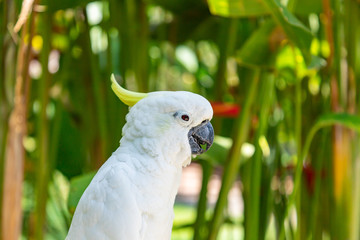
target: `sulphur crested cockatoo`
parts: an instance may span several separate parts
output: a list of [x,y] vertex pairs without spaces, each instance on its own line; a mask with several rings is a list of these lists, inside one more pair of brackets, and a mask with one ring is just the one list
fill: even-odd
[[76,208],[67,238],[69,240],[116,240],[120,239],[129,240],[166,240],[171,238],[171,234],[173,219],[173,206],[181,178],[182,168],[190,163],[192,155],[198,155],[208,150],[213,141],[214,135],[213,128],[210,123],[213,113],[211,105],[205,98],[193,93],[181,91],[172,92],[168,91],[151,92],[146,94],[131,92],[120,87],[112,75],[112,88],[118,97],[126,104],[130,106],[119,147],[99,170],[83,194]]

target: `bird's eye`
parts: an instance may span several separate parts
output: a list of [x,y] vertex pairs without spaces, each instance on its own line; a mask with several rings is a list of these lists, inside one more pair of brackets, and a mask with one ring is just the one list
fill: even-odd
[[181,119],[185,121],[189,121],[189,116],[185,114],[181,116]]

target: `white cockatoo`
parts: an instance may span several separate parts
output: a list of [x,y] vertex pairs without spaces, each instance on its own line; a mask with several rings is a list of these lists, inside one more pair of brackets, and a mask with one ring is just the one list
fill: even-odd
[[182,169],[190,163],[192,155],[198,155],[208,150],[214,140],[214,131],[210,123],[213,113],[210,103],[200,95],[183,91],[163,91],[147,93],[135,93],[124,89],[118,85],[112,74],[112,88],[118,97],[126,104],[130,106],[119,147],[99,170],[83,194],[76,208],[66,240],[141,240],[170,240],[173,221],[173,206],[180,182]]

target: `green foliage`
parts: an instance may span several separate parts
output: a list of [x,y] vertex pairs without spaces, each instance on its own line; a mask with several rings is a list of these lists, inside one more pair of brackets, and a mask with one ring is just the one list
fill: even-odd
[[277,33],[275,28],[276,26],[274,22],[270,20],[266,22],[251,35],[243,45],[239,51],[237,55],[238,60],[240,64],[247,66],[252,66],[269,67],[269,68],[273,67],[274,62],[272,58],[273,58],[273,54],[276,50],[276,46],[279,43],[274,43],[271,39],[272,35]]
[[283,29],[290,41],[292,41],[301,51],[306,62],[309,63],[311,58],[310,53],[310,47],[313,37],[309,29],[298,19],[284,6],[277,0],[263,0],[264,3],[270,11],[274,18]]
[[320,116],[319,118],[312,127],[307,136],[307,138],[305,142],[303,155],[302,155],[304,160],[308,154],[309,149],[312,141],[316,132],[320,130],[321,128],[328,127],[336,125],[340,125],[353,130],[360,132],[360,117],[355,115],[353,115],[346,113],[341,113],[337,114],[335,113],[331,113],[329,114],[325,114]]
[[[323,0],[208,0],[184,0],[116,1],[66,0],[36,1],[36,7],[26,17],[20,32],[14,32],[13,27],[19,18],[22,1],[0,1],[0,179],[4,179],[6,163],[10,161],[7,154],[16,149],[8,140],[9,134],[24,126],[26,137],[17,143],[25,149],[25,162],[15,172],[24,172],[23,193],[20,188],[13,191],[23,196],[22,213],[22,239],[64,239],[78,201],[97,170],[118,146],[127,109],[111,91],[109,77],[113,72],[126,88],[143,92],[161,90],[185,90],[199,93],[215,104],[213,124],[217,135],[213,146],[208,152],[193,161],[201,165],[203,176],[198,203],[193,206],[176,205],[173,239],[318,239],[325,238],[359,240],[360,205],[359,148],[360,139],[359,54],[360,32],[358,27],[360,8],[359,2],[354,0],[337,1]],[[241,193],[243,208],[235,213],[230,211],[229,193],[235,186]],[[24,122],[19,117],[16,125],[10,125],[10,115],[19,98],[26,111]],[[220,192],[215,202],[209,203],[209,191],[214,175],[220,175],[221,181]],[[12,193],[4,192],[2,186],[16,180],[1,180],[0,194],[12,197]]]
[[249,0],[208,0],[209,8],[212,14],[221,16],[226,17],[255,17],[270,14],[269,10],[262,4],[262,1],[258,0],[253,1]]
[[96,172],[91,172],[72,178],[71,182],[70,183],[70,188],[68,202],[68,207],[70,212],[73,214],[79,201],[83,193],[87,187],[90,183],[93,177],[95,176]]

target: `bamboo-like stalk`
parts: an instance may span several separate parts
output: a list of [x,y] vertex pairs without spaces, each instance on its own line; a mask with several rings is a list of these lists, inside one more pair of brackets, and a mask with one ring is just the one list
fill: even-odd
[[135,65],[136,63],[135,71],[139,85],[139,90],[143,92],[148,92],[148,67],[149,63],[148,48],[148,44],[149,26],[147,14],[147,5],[146,1],[140,1],[138,4],[138,17],[140,26],[137,32],[138,38],[138,43],[136,46],[136,60]]
[[[40,14],[41,24],[39,31],[43,39],[43,45],[40,58],[42,69],[42,75],[39,81],[38,89],[38,93],[40,101],[40,114],[37,120],[39,158],[37,164],[36,194],[35,223],[35,238],[39,240],[43,239],[46,219],[46,205],[48,197],[48,185],[51,174],[49,155],[49,120],[46,112],[49,100],[50,74],[48,70],[48,63],[51,46],[51,31],[52,19],[48,8],[48,10]],[[46,5],[50,2],[43,0],[42,3]]]
[[218,67],[215,79],[215,88],[214,86],[215,94],[215,101],[222,102],[225,91],[226,77],[227,59],[234,49],[235,41],[236,43],[237,33],[238,19],[224,19],[223,23],[223,27],[222,34],[220,34],[218,42],[220,54],[218,62]]
[[[299,181],[294,183],[299,185],[299,190],[297,193],[296,199],[297,221],[297,226],[296,239],[300,240],[301,238],[301,191],[300,189],[302,178],[301,179],[303,165],[303,161],[301,157],[302,145],[302,135],[301,137],[302,131],[302,90],[301,79],[297,79],[295,87],[295,137],[297,153],[297,159],[296,172],[295,181]],[[296,60],[295,53],[294,54],[294,58],[296,62]],[[296,68],[296,73],[298,73],[297,69]],[[297,63],[296,66],[298,65]]]
[[206,221],[207,199],[207,191],[208,185],[213,169],[210,163],[206,161],[200,161],[199,163],[201,164],[202,168],[202,186],[199,197],[197,209],[197,216],[194,225],[194,235],[193,239],[198,240],[205,239],[207,233],[206,226]]
[[90,59],[92,84],[92,88],[95,100],[97,119],[98,128],[100,137],[99,141],[100,143],[101,159],[97,160],[96,167],[100,167],[107,158],[108,150],[108,135],[106,115],[106,107],[104,94],[103,87],[103,81],[108,81],[108,79],[101,79],[100,71],[99,68],[99,64],[96,57],[92,51],[91,47],[90,30],[86,11],[84,11],[85,21],[87,36],[86,35],[87,48]]
[[228,157],[224,171],[222,179],[222,185],[209,229],[210,229],[208,239],[215,240],[218,234],[221,225],[223,220],[223,212],[225,207],[227,203],[227,196],[236,177],[240,166],[241,148],[242,144],[244,143],[248,136],[250,128],[251,111],[254,100],[257,92],[258,84],[260,76],[260,69],[256,69],[253,71],[253,75],[250,81],[249,91],[244,103],[241,114],[237,120],[237,128],[234,135],[233,140],[233,144]]
[[[355,160],[353,164],[354,179],[353,190],[354,188],[352,200],[353,202],[353,209],[351,222],[350,229],[350,238],[351,240],[355,240],[359,239],[360,235],[359,227],[360,223],[360,174],[358,174],[360,171],[360,156],[359,151],[357,151],[357,155]],[[357,141],[356,139],[355,143],[359,144],[359,136],[357,136]]]
[[[333,176],[334,180],[333,182],[335,205],[334,218],[332,218],[332,225],[337,227],[335,231],[332,232],[334,238],[349,238],[349,228],[348,228],[351,205],[350,189],[349,189],[351,182],[349,174],[350,174],[350,166],[351,162],[350,157],[350,135],[348,131],[339,125],[335,125],[333,129]],[[331,0],[330,3],[333,13],[332,17],[333,29],[334,61],[332,77],[331,99],[333,112],[341,112],[348,108],[348,77],[343,69],[344,63],[345,63],[342,49],[344,48],[344,27],[342,13],[343,5],[343,1],[337,0]]]
[[[225,85],[226,87],[226,79],[227,59],[234,49],[235,41],[236,43],[237,33],[238,19],[223,19],[223,28],[219,36],[218,43],[220,55],[219,57],[217,70],[215,78],[214,96],[214,100],[221,103],[226,92]],[[218,132],[221,130],[222,120],[215,118],[213,121],[215,131]]]
[[[5,54],[6,50],[4,41],[6,34],[6,24],[7,20],[6,1],[0,1],[0,13],[3,17],[0,17],[0,79],[3,79],[3,81],[0,81],[0,134],[1,132],[0,139],[0,226],[2,226],[2,212],[3,190],[4,169],[5,161],[5,155],[6,143],[8,128],[8,118],[9,114],[8,103],[6,96],[5,87],[5,81],[6,83],[4,71],[5,67]],[[0,233],[0,240],[2,240],[2,236]]]
[[[118,143],[121,135],[121,130],[125,122],[125,118],[122,117],[118,118],[115,116],[125,116],[128,111],[128,107],[126,105],[119,102],[117,97],[113,93],[108,84],[106,88],[108,97],[108,107],[109,125],[109,129],[113,130],[108,134],[112,134],[109,139],[109,147],[111,151],[118,147]],[[121,65],[115,65],[120,61],[113,61],[113,57],[116,56],[120,59],[120,52],[118,47],[113,47],[114,41],[119,41],[119,39],[115,40],[111,38],[108,32],[109,46],[107,51],[109,62],[108,75],[110,76],[111,73],[118,73],[122,66]],[[119,1],[110,0],[109,3],[110,17],[109,21],[111,26],[117,28],[119,31],[120,20],[117,18],[119,17],[117,13],[121,11],[119,7]],[[107,83],[110,84],[110,82]]]
[[[359,47],[357,43],[360,38],[360,30],[355,26],[358,26],[360,21],[358,17],[360,13],[360,7],[358,2],[349,0],[351,3],[350,9],[352,10],[352,15],[348,14],[349,18],[350,25],[347,33],[351,39],[352,44],[347,48],[353,52],[350,56],[352,60],[349,61],[349,64],[352,68],[353,75],[354,81],[354,110],[358,115],[360,112],[360,100],[359,87],[360,89],[359,71],[358,64],[359,66],[360,55],[358,52]],[[360,171],[360,150],[358,147],[360,144],[360,134],[357,132],[353,146],[353,154],[354,158],[353,165],[353,194],[352,199],[353,207],[350,225],[350,240],[355,240],[360,239],[360,233],[359,229],[360,221],[360,174],[358,174]]]
[[261,85],[261,97],[260,104],[261,106],[259,114],[259,125],[256,133],[255,142],[256,147],[254,156],[251,162],[252,165],[251,170],[250,193],[250,197],[248,203],[250,205],[249,210],[245,224],[245,239],[254,240],[259,239],[260,206],[261,186],[261,179],[262,163],[263,153],[261,149],[259,144],[260,138],[264,136],[266,132],[268,123],[268,116],[270,107],[272,102],[273,94],[274,81],[273,77],[269,77],[263,80]]
[[342,53],[343,45],[343,23],[341,9],[341,0],[330,0],[330,6],[332,6],[332,20],[333,34],[333,38],[332,43],[333,41],[334,61],[334,76],[337,82],[337,100],[335,108],[336,111],[341,111],[345,109],[346,103],[346,80],[344,76],[342,65],[342,61],[343,57]]
[[120,2],[123,16],[121,20],[120,27],[121,38],[122,40],[121,44],[122,64],[124,64],[124,75],[126,81],[128,77],[134,77],[139,91],[144,92],[148,90],[148,26],[148,22],[146,10],[146,3],[142,1],[125,0]]
[[[359,101],[360,99],[358,94],[359,90],[359,71],[358,67],[359,63],[358,42],[360,38],[360,32],[357,26],[359,25],[359,20],[358,16],[360,13],[360,8],[359,3],[353,0],[346,0],[344,3],[344,10],[347,14],[344,16],[345,20],[345,32],[347,52],[348,74],[349,83],[348,94],[348,111],[352,113],[359,113]],[[352,192],[352,202],[349,225],[349,239],[354,240],[360,238],[360,232],[358,228],[360,221],[360,175],[358,174],[360,171],[360,151],[358,147],[360,143],[360,135],[355,133],[352,145],[352,171],[351,169],[352,177],[351,182],[353,191]]]
[[[28,70],[30,47],[25,41],[25,36],[29,34],[31,38],[31,31],[29,32],[29,26],[26,22],[22,29],[17,59],[16,72],[16,78],[14,100],[14,108],[9,118],[8,133],[6,145],[6,152],[4,166],[4,170],[2,204],[2,217],[1,225],[2,229],[6,229],[6,231],[2,231],[1,238],[10,240],[15,239],[19,239],[21,234],[22,218],[22,209],[21,205],[22,191],[22,186],[24,175],[25,149],[24,151],[23,140],[27,130],[26,120],[27,118],[27,103],[26,90],[30,80],[28,77]],[[9,6],[9,10],[14,8],[12,2]],[[6,137],[5,131],[2,135]],[[5,95],[1,97],[5,99]],[[7,130],[5,126],[3,130]],[[30,19],[33,19],[33,15]]]
[[316,239],[317,235],[316,236],[317,228],[318,226],[316,222],[316,218],[318,217],[319,211],[320,202],[321,186],[322,181],[321,179],[322,169],[323,163],[325,159],[326,144],[330,142],[327,141],[329,133],[328,131],[327,131],[322,134],[321,138],[321,142],[322,146],[320,150],[319,156],[315,160],[314,158],[313,163],[315,170],[315,174],[314,193],[310,208],[309,209],[309,220],[308,224],[310,231],[310,236],[306,236],[313,238],[311,239]]

